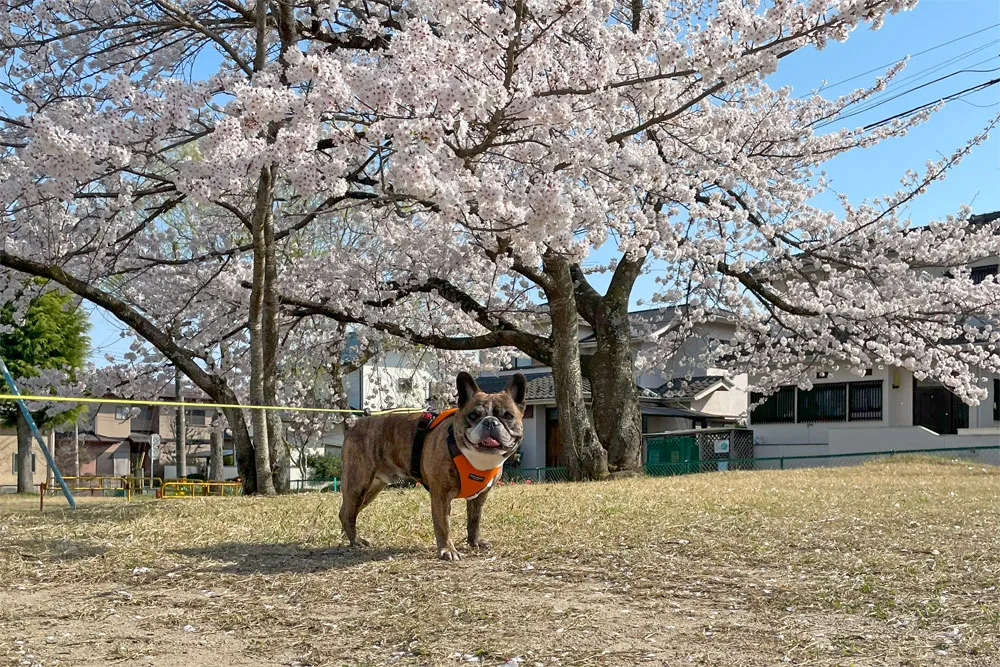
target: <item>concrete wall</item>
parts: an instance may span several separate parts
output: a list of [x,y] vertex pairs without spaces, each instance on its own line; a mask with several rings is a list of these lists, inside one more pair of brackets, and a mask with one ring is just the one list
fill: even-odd
[[365,365],[360,371],[349,375],[345,380],[347,395],[351,405],[378,410],[399,407],[409,407],[420,408],[426,405],[429,386],[433,379],[432,375],[425,369],[415,368],[415,364],[403,356],[392,352],[379,362]]
[[[15,456],[17,452],[17,438],[14,429],[0,429],[0,487],[12,486],[16,487],[17,481],[16,469],[14,468]],[[45,481],[47,473],[47,465],[43,454],[38,448],[37,444],[33,444],[32,451],[35,458],[35,469],[33,477],[33,484],[39,484]],[[8,491],[14,489],[3,489]]]
[[[745,373],[729,377],[734,386],[728,389],[717,389],[707,396],[690,402],[690,409],[710,414],[731,417],[743,417],[747,409],[748,403],[748,377]],[[725,372],[719,371],[720,375],[727,375]]]
[[[694,376],[713,375],[729,375],[728,370],[702,364],[686,361],[699,358],[715,340],[728,341],[734,333],[734,326],[723,322],[712,322],[699,325],[696,330],[697,334],[686,339],[679,350],[664,368],[640,375],[636,380],[640,387],[655,388],[661,386],[668,377],[682,377],[690,373]],[[643,343],[636,351],[656,348],[656,343]]]
[[132,474],[129,468],[130,452],[130,443],[113,443],[100,449],[92,446],[91,451],[96,455],[92,463],[94,474],[101,476],[124,476]]
[[521,457],[521,468],[539,468],[545,466],[546,425],[545,421],[546,405],[533,405],[533,416],[523,420],[524,436],[520,447]]
[[131,432],[131,426],[130,413],[127,407],[123,406],[109,405],[102,404],[94,417],[94,430],[100,436],[112,438],[124,438],[129,436]]

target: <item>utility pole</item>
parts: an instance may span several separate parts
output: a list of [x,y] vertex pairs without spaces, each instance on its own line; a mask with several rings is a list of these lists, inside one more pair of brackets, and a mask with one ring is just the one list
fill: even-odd
[[[185,407],[182,405],[176,408],[175,441],[176,439],[176,472],[178,479],[182,479],[186,478],[187,471],[186,460],[186,422]],[[180,370],[175,368],[175,390],[178,402],[183,403],[184,401],[182,390],[182,376]]]
[[[57,459],[55,429],[50,429],[48,436],[48,446],[53,459]],[[47,464],[46,483],[46,488],[52,488],[54,479],[54,470],[51,464]]]
[[214,420],[210,436],[211,447],[210,456],[210,472],[209,479],[215,481],[221,481],[224,479],[223,470],[224,461],[223,440],[223,433],[218,415]]
[[79,426],[78,421],[74,421],[74,435],[72,456],[73,464],[72,475],[78,477],[80,473],[79,435]]

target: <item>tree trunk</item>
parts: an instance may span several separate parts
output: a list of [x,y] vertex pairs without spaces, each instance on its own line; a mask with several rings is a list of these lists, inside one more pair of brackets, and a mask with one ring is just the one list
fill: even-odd
[[631,293],[636,279],[640,274],[645,261],[645,254],[637,257],[625,257],[619,262],[606,293],[602,297],[593,289],[578,266],[572,268],[578,311],[594,328],[596,352],[586,365],[586,372],[591,384],[594,424],[599,440],[608,453],[608,465],[612,472],[641,472],[643,467],[642,456],[642,423],[635,378],[630,319],[628,313]]
[[33,435],[29,424],[19,408],[16,413],[17,455],[17,493],[33,493],[32,439]]
[[[277,379],[278,375],[277,356],[280,340],[280,333],[278,317],[280,307],[277,292],[277,263],[275,247],[273,216],[267,215],[263,231],[264,239],[265,261],[263,291],[263,346],[264,368],[263,388],[266,405],[277,405]],[[290,484],[289,453],[285,442],[280,412],[270,409],[266,414],[270,463],[273,485],[278,493],[288,492]]]
[[[185,479],[187,475],[186,450],[186,415],[184,406],[176,407],[175,418],[175,474],[178,479]],[[175,372],[175,390],[177,401],[183,403],[183,387],[182,376],[178,368]]]
[[[253,252],[253,276],[249,316],[251,376],[250,381],[250,401],[252,405],[260,406],[268,404],[266,393],[265,313],[267,248],[265,229],[272,216],[273,187],[272,167],[266,167],[261,170],[252,222]],[[276,493],[273,476],[269,443],[268,419],[265,410],[253,409],[252,414],[254,453],[258,494],[271,495]]]
[[79,424],[78,421],[74,423],[74,432],[72,452],[72,464],[71,475],[79,477],[80,473],[80,464],[79,441]]
[[290,489],[290,458],[287,443],[284,438],[283,424],[278,411],[268,411],[267,419],[268,437],[271,459],[272,480],[277,493],[287,493]]
[[[255,448],[249,434],[249,430],[242,410],[234,408],[222,408],[232,433],[234,450],[238,472],[243,485],[243,494],[252,494],[257,492],[257,478],[255,454]],[[233,400],[231,404],[237,402]]]
[[216,481],[223,481],[224,477],[223,469],[224,463],[223,459],[224,455],[223,448],[223,433],[221,427],[213,427],[210,436],[210,464],[209,479]]
[[624,319],[624,328],[618,323],[603,323],[604,318],[599,318],[598,330],[603,330],[597,337],[597,349],[589,365],[589,376],[592,393],[595,430],[600,441],[607,450],[609,470],[614,471],[642,471],[641,438],[642,420],[636,387],[627,313],[622,318],[612,317],[616,319]]
[[582,376],[579,347],[578,314],[569,264],[565,259],[550,253],[545,257],[544,272],[549,279],[545,290],[551,317],[553,348],[552,366],[559,416],[558,420],[559,436],[565,450],[569,451],[569,467],[573,479],[604,479],[608,474],[607,454],[600,444],[589,418],[583,394]]

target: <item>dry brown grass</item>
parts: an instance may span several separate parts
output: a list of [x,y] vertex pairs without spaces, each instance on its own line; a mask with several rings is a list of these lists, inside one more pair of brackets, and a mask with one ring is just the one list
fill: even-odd
[[[634,664],[999,665],[1000,470],[913,459],[851,468],[718,474],[588,484],[502,487],[487,504],[484,532],[496,551],[454,564],[434,561],[428,497],[420,490],[385,492],[361,518],[362,530],[378,547],[353,551],[340,546],[337,495],[231,499],[87,503],[71,514],[57,498],[43,515],[33,501],[0,499],[0,653],[14,664],[127,665],[629,665]],[[460,532],[464,513],[457,502],[453,525]]]

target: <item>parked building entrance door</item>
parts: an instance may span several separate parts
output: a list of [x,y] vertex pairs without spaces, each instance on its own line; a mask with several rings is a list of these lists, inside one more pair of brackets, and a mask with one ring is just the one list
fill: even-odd
[[969,428],[969,408],[957,396],[941,385],[923,381],[916,381],[914,385],[913,410],[913,425],[922,426],[941,435],[956,434],[959,428]]
[[558,426],[558,408],[546,408],[546,432],[545,455],[545,468],[560,467],[566,465],[563,455],[563,451],[559,437]]

